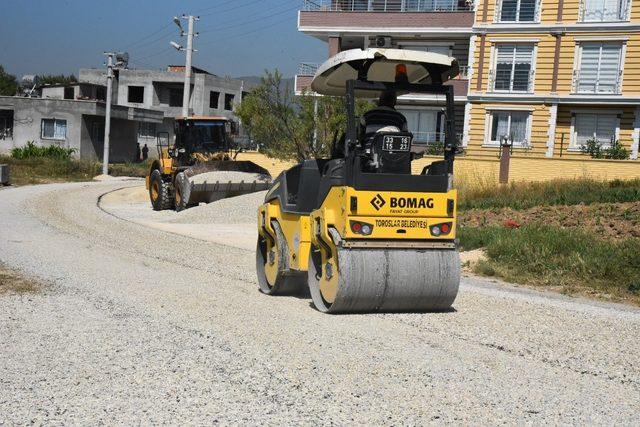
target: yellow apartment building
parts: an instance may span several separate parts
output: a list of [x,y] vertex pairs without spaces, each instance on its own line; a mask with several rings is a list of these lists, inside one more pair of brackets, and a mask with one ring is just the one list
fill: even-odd
[[589,140],[596,139],[604,148],[616,139],[629,151],[631,160],[637,160],[640,134],[640,1],[628,0],[477,0],[475,7],[475,21],[469,47],[469,89],[465,107],[464,144],[470,156],[495,156],[501,141],[506,138],[513,143],[514,156],[561,158],[590,158],[579,149]]

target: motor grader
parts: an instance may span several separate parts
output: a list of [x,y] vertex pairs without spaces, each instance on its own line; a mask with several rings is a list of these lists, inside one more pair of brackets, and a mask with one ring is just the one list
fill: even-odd
[[[453,186],[453,166],[457,148],[455,136],[453,87],[442,83],[458,74],[458,63],[454,58],[434,53],[393,49],[356,49],[339,53],[320,66],[311,84],[312,90],[321,95],[345,96],[347,112],[346,133],[332,152],[332,158],[307,160],[284,172],[273,182],[258,212],[258,236],[256,259],[259,289],[267,295],[279,295],[300,292],[308,286],[313,303],[319,311],[331,313],[426,311],[440,311],[449,309],[457,296],[460,279],[460,262],[456,238],[457,193]],[[370,134],[363,131],[355,111],[356,97],[374,99],[385,90],[400,94],[426,94],[442,96],[446,101],[444,159],[433,162],[418,174],[412,174],[412,133],[392,126],[385,126]]]
[[[232,121],[226,117],[206,116],[179,117],[175,121],[175,140],[173,144],[163,145],[158,137],[158,159],[152,162],[146,180],[146,186],[149,192],[151,204],[154,210],[174,209],[179,211],[203,202],[208,203],[224,198],[265,190],[269,187],[270,176],[267,170],[252,162],[236,160],[237,152],[233,156]],[[231,171],[247,173],[248,181],[229,182],[198,180],[198,176],[215,171]],[[262,179],[253,179],[257,173]]]

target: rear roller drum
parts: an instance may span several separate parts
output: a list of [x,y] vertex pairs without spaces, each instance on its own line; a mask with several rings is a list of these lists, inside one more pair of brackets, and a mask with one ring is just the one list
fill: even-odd
[[300,294],[304,293],[307,288],[306,280],[308,275],[290,270],[288,264],[290,254],[286,239],[278,223],[274,221],[273,226],[276,232],[275,246],[273,245],[263,237],[259,235],[256,250],[256,263],[257,273],[260,291],[268,295],[287,295]]
[[337,260],[329,258],[323,249],[313,247],[311,254],[308,275],[309,287],[314,304],[319,311],[330,313],[369,312],[443,311],[450,309],[457,295],[460,279],[460,264],[459,255],[456,250],[361,249],[337,249]]

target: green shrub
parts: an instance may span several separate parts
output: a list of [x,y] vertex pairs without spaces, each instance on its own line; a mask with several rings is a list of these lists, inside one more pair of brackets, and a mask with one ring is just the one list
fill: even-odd
[[617,140],[612,139],[609,147],[603,148],[601,142],[594,138],[587,140],[585,145],[581,146],[581,151],[588,154],[593,158],[602,159],[608,159],[625,160],[629,158],[630,152]]
[[442,155],[444,152],[444,143],[440,141],[436,141],[436,142],[431,143],[426,146],[425,155]]
[[65,160],[71,159],[75,151],[75,149],[62,148],[54,145],[46,146],[37,146],[33,141],[29,141],[26,146],[22,147],[14,148],[11,151],[11,157],[18,159],[47,158]]

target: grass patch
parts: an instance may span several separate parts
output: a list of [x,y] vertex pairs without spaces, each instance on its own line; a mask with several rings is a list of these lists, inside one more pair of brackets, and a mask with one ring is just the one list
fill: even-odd
[[487,259],[476,264],[474,268],[475,272],[490,276],[499,276],[516,283],[557,287],[568,293],[595,293],[614,299],[630,300],[640,305],[640,239],[632,238],[612,240],[597,240],[592,234],[577,230],[567,230],[562,228],[537,224],[533,224],[517,229],[509,229],[497,226],[476,228],[460,227],[459,233],[462,249],[467,250],[485,247]]
[[42,285],[38,282],[27,278],[15,272],[8,269],[0,264],[0,296],[12,294],[34,294],[38,292],[42,289]]
[[459,210],[499,208],[508,207],[515,210],[521,210],[539,206],[572,205],[584,204],[632,202],[640,200],[640,179],[628,180],[599,181],[587,179],[576,179],[574,180],[557,180],[545,182],[513,183],[503,186],[493,183],[485,183],[486,185],[467,186],[463,184],[459,203]]
[[[10,165],[10,176],[12,185],[26,185],[50,183],[91,181],[96,176],[102,173],[102,165],[98,162],[84,161],[67,158],[43,157],[16,158],[8,156],[0,156],[0,163]],[[136,164],[117,164],[109,166],[111,176],[125,176],[144,177],[149,167],[149,161]]]
[[86,162],[69,159],[64,159],[41,157],[22,159],[18,159],[11,157],[0,157],[0,163],[9,164],[11,184],[16,185],[25,185],[64,182],[89,181],[95,176],[100,173],[100,164],[92,162]]
[[149,170],[151,163],[150,159],[146,161],[139,163],[110,164],[109,169],[110,176],[144,177],[145,177]]

